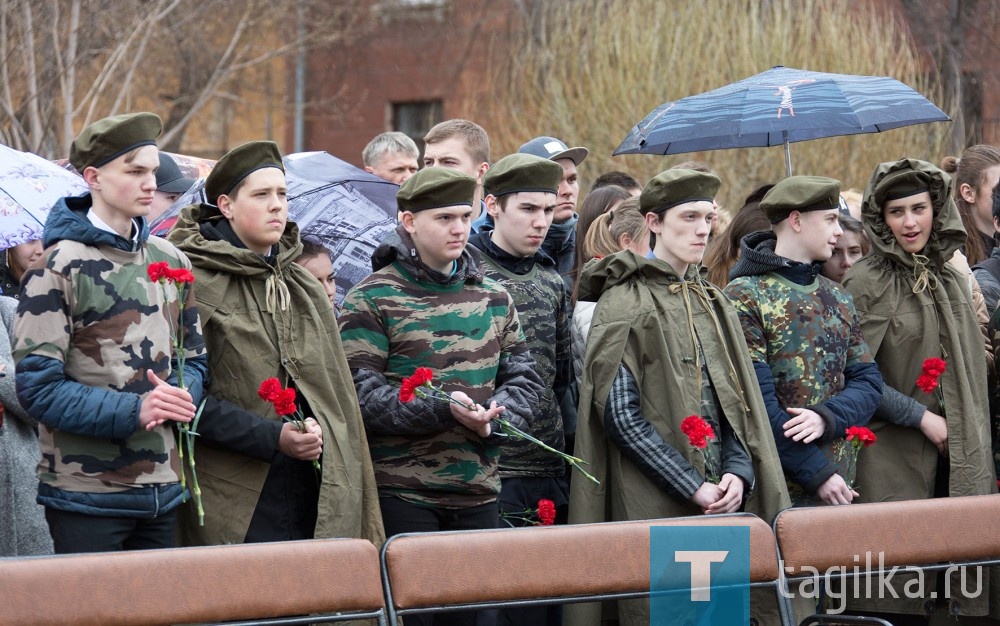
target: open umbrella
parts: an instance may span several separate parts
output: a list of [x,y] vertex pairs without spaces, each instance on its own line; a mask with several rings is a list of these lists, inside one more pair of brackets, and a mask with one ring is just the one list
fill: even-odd
[[[395,196],[398,186],[377,176],[366,172],[325,152],[306,152],[286,155],[282,160],[285,167],[290,220],[296,222],[303,236],[309,236],[321,242],[331,253],[337,289],[337,304],[351,287],[371,272],[371,255],[384,237],[395,228],[397,208]],[[176,220],[181,208],[193,203],[204,202],[204,181],[200,180],[151,225],[151,232],[164,235]]]
[[723,149],[785,145],[786,173],[791,176],[790,143],[834,136],[880,132],[910,125],[951,120],[946,114],[915,90],[893,78],[823,73],[777,66],[769,70],[718,89],[663,104],[655,109],[634,127],[613,154],[673,154]]
[[283,159],[288,183],[289,215],[298,225],[303,236],[309,236],[321,241],[332,254],[338,306],[347,291],[355,284],[371,273],[371,257],[378,245],[396,226],[396,197],[397,185],[353,166],[325,152],[290,154]]
[[80,195],[90,190],[82,178],[43,158],[31,153],[21,152],[0,144],[0,249],[5,249],[30,241],[41,239],[44,225],[50,208],[62,197]]

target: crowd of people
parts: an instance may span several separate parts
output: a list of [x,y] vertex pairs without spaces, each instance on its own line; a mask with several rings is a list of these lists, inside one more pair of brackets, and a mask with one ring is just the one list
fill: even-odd
[[[590,151],[544,135],[525,142],[517,152],[492,161],[486,130],[468,120],[447,120],[428,131],[422,157],[413,139],[395,131],[376,136],[362,154],[365,170],[397,184],[398,226],[373,253],[371,274],[350,289],[337,311],[332,259],[321,242],[288,219],[284,168],[276,143],[247,142],[221,158],[205,181],[205,202],[184,207],[166,239],[150,236],[147,223],[193,184],[156,145],[162,121],[148,112],[106,118],[84,128],[72,143],[70,159],[91,193],[63,199],[50,210],[42,239],[6,250],[0,309],[7,330],[0,368],[0,557],[358,536],[379,544],[396,533],[645,519],[749,511],[769,521],[783,508],[997,493],[997,386],[993,352],[1000,281],[999,149],[980,144],[941,164],[905,157],[880,164],[860,194],[822,176],[792,176],[752,190],[741,208],[729,212],[715,202],[723,179],[700,162],[681,163],[643,184],[624,172],[603,172],[581,202],[578,170]],[[891,616],[896,624],[925,624],[931,612],[1000,618],[1000,597],[941,596],[931,583],[920,597],[851,601],[852,612]],[[598,625],[603,619],[599,604],[407,616],[405,624]],[[617,602],[620,624],[648,624],[649,601]],[[877,447],[853,456],[847,430],[865,426],[877,436]],[[927,359],[942,363],[934,389],[919,382]],[[590,481],[546,448],[585,459]],[[293,406],[284,410],[262,383],[271,378]],[[183,451],[195,430],[197,482]],[[692,419],[708,434],[699,446],[688,431]],[[529,433],[546,447],[509,435],[511,426]],[[149,270],[162,262],[171,268],[163,280]]]

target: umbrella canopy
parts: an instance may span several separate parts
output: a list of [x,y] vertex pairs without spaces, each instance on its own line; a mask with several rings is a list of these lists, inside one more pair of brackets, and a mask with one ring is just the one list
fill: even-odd
[[396,197],[397,185],[353,166],[324,152],[290,154],[283,159],[288,183],[289,214],[298,225],[303,236],[318,239],[331,253],[337,290],[336,303],[339,305],[350,288],[372,272],[371,258],[378,245],[396,226]]
[[0,249],[5,249],[30,241],[41,239],[44,225],[50,208],[62,197],[82,195],[90,190],[82,178],[43,158],[31,153],[21,152],[0,144]]
[[[360,169],[325,152],[306,152],[286,155],[283,159],[286,175],[289,218],[298,225],[301,234],[321,242],[331,253],[336,283],[338,304],[352,286],[371,273],[371,256],[382,239],[396,227],[396,198],[397,185]],[[174,223],[182,207],[204,201],[204,180],[200,180],[151,224],[153,234],[164,235]]]
[[786,172],[791,175],[789,143],[834,136],[880,132],[910,125],[951,120],[946,114],[915,90],[893,78],[822,73],[779,66],[718,89],[663,104],[655,109],[634,127],[613,154],[672,154],[733,148],[785,146]]

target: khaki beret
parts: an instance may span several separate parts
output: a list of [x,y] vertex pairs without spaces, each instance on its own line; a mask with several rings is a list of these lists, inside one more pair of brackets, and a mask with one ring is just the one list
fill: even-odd
[[145,112],[118,115],[105,118],[86,126],[71,144],[69,161],[81,175],[86,167],[100,167],[137,148],[149,145],[155,146],[157,138],[162,130],[162,121],[156,114]]
[[721,180],[713,174],[687,169],[669,169],[661,173],[649,181],[640,194],[639,206],[640,212],[644,215],[651,212],[660,213],[668,209],[681,204],[700,201],[712,202],[721,186]]
[[840,208],[840,181],[831,178],[815,176],[792,176],[782,180],[769,190],[760,202],[760,208],[773,225],[785,219],[794,211],[805,212]]
[[557,193],[563,174],[563,168],[556,162],[537,156],[521,153],[515,153],[500,159],[488,170],[483,180],[484,191],[496,197],[521,192],[532,192]]
[[420,170],[403,184],[397,192],[397,204],[399,210],[414,213],[425,210],[455,206],[472,206],[477,183],[475,178],[451,169],[440,167],[432,167]]
[[930,176],[924,172],[907,168],[891,172],[882,178],[878,183],[874,191],[874,196],[876,204],[881,207],[884,202],[907,197],[930,190]]
[[229,194],[237,184],[253,172],[270,166],[285,171],[277,144],[271,141],[251,141],[231,150],[218,161],[206,179],[205,188],[206,197],[209,203],[217,204],[219,196]]

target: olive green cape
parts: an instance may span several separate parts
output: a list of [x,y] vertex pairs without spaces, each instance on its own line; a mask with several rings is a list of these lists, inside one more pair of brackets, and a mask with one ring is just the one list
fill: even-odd
[[[209,356],[210,392],[265,417],[277,417],[271,407],[256,394],[262,380],[276,376],[285,386],[292,382],[309,405],[324,434],[321,481],[315,537],[362,537],[379,545],[385,540],[376,486],[358,401],[343,351],[333,309],[318,280],[293,261],[302,251],[297,225],[289,221],[278,245],[277,262],[272,266],[259,255],[221,240],[207,240],[200,231],[201,223],[222,217],[216,207],[204,204],[185,207],[168,238],[190,258],[196,278],[194,286]],[[196,444],[197,471],[203,494],[206,525],[198,527],[190,506],[182,514],[181,532],[184,545],[242,543],[270,465],[234,452]]]
[[[989,424],[986,362],[982,348],[983,342],[966,278],[947,262],[967,238],[952,194],[950,177],[929,163],[912,159],[880,164],[865,190],[862,208],[863,224],[873,245],[872,253],[849,270],[843,284],[852,296],[867,340],[886,385],[918,400],[933,412],[944,415],[948,421],[949,496],[963,496],[996,493]],[[939,456],[937,449],[917,428],[898,426],[875,417],[869,425],[879,440],[859,456],[856,484],[861,503],[933,498]],[[896,241],[874,196],[886,175],[906,168],[926,174],[934,212],[932,233],[922,255],[907,254]],[[926,394],[915,386],[925,358],[940,357],[948,364],[939,384],[944,410],[934,394]],[[924,600],[900,598],[898,603],[889,599],[855,605],[861,608],[923,613]],[[961,601],[958,608],[962,614],[983,615],[986,608],[985,597]],[[927,578],[925,594],[935,591],[931,577]]]
[[[745,509],[769,521],[790,502],[772,433],[737,313],[718,289],[699,278],[697,265],[691,267],[683,281],[667,263],[624,251],[585,266],[579,283],[579,299],[597,302],[588,340],[581,388],[575,454],[589,462],[588,470],[601,482],[600,486],[574,475],[571,486],[570,523],[582,523],[663,518],[702,514],[698,506],[677,500],[660,490],[608,440],[603,425],[605,404],[612,383],[622,362],[631,370],[640,389],[642,414],[668,443],[680,451],[704,474],[704,461],[680,431],[680,422],[688,415],[700,413],[702,389],[695,336],[700,340],[722,412],[753,461],[756,483]],[[597,604],[566,606],[566,624],[596,625],[601,615]],[[624,623],[648,623],[648,602],[619,603],[620,616]]]

